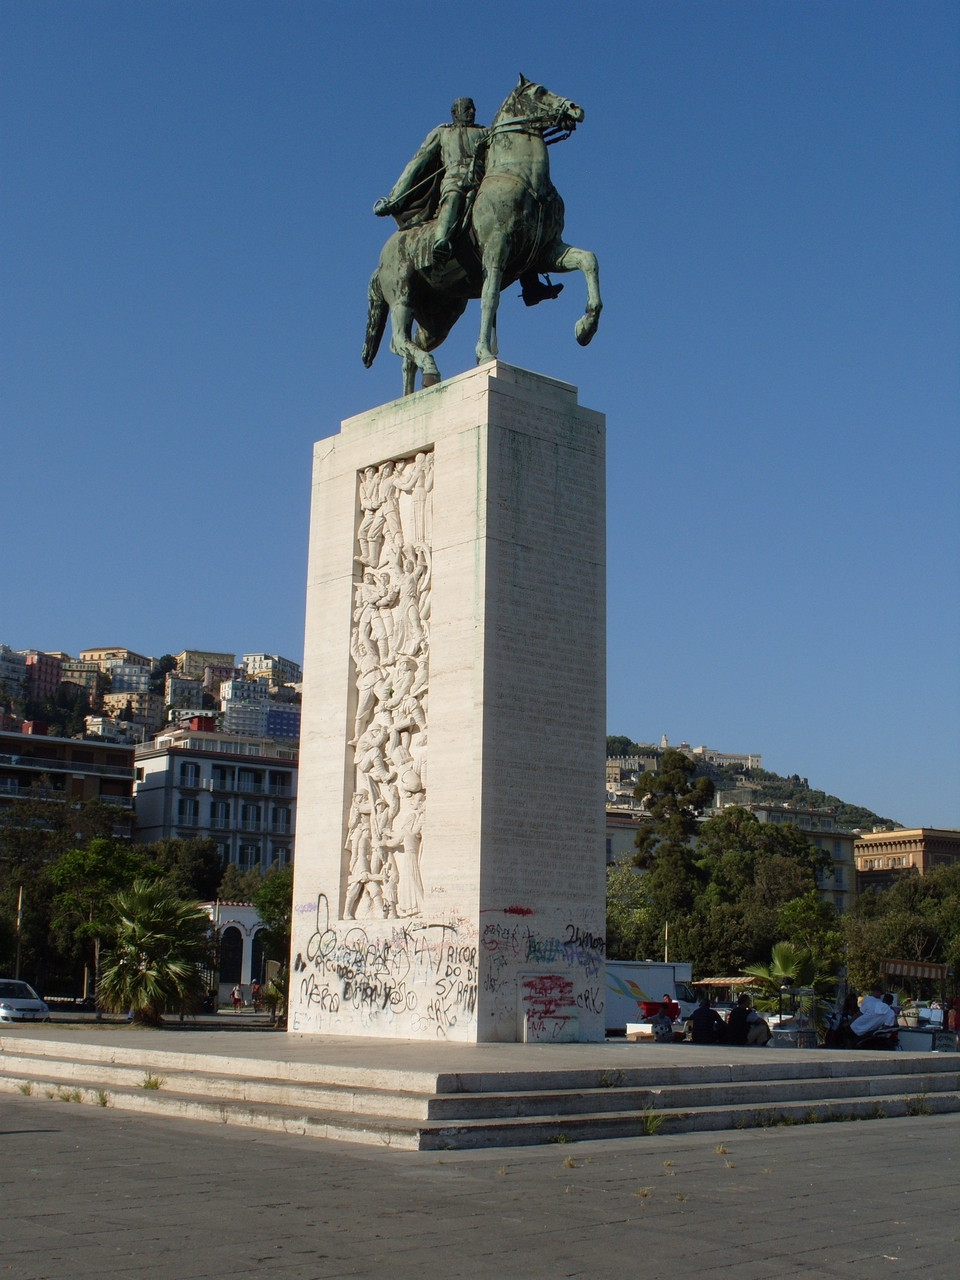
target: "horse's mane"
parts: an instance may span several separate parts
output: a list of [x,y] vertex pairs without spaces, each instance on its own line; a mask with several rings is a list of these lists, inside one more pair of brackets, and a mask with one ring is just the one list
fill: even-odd
[[514,118],[523,114],[519,107],[520,102],[529,90],[539,87],[532,82],[522,79],[511,91],[498,110],[491,123],[491,128],[503,120]]

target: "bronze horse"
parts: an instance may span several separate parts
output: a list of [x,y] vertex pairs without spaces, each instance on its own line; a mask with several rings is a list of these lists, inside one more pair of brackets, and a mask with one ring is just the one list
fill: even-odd
[[563,242],[564,205],[550,178],[547,145],[568,136],[585,117],[582,108],[567,99],[562,99],[522,77],[497,112],[484,141],[484,171],[461,233],[453,242],[453,255],[443,267],[432,265],[433,223],[396,231],[385,244],[368,289],[368,320],[362,359],[368,369],[376,357],[389,313],[392,329],[390,349],[403,359],[403,395],[414,392],[416,370],[420,369],[423,388],[439,383],[440,375],[432,352],[443,342],[471,298],[481,299],[481,321],[476,353],[478,364],[496,357],[496,316],[501,291],[524,275],[583,271],[587,288],[587,308],[575,327],[576,342],[585,347],[596,333],[602,307],[597,260],[594,254]]

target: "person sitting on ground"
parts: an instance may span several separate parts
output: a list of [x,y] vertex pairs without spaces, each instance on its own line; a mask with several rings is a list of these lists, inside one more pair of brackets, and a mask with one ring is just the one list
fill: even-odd
[[729,1044],[741,1046],[754,1045],[765,1045],[770,1038],[769,1028],[765,1020],[751,1007],[749,994],[742,993],[727,1018],[727,1040]]
[[653,1029],[654,1038],[657,1043],[672,1043],[674,1039],[674,1029],[673,1020],[670,1015],[668,1003],[664,1003],[657,1014],[651,1020],[651,1025]]
[[883,1029],[893,1027],[897,1021],[892,1007],[883,1001],[882,987],[878,984],[873,984],[868,995],[864,996],[860,1004],[860,1015],[850,1023],[850,1033],[859,1038],[874,1034]]
[[726,1037],[726,1027],[719,1013],[710,1007],[709,997],[701,997],[698,1007],[691,1016],[689,1021],[691,1026],[691,1039],[694,1044],[710,1044],[723,1043]]

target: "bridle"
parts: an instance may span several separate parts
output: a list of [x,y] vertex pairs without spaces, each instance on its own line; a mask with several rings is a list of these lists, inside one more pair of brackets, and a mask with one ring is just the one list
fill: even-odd
[[573,104],[570,99],[561,99],[556,109],[548,114],[536,116],[509,118],[493,125],[488,129],[486,139],[487,143],[499,134],[520,133],[541,137],[547,146],[570,138],[576,127],[576,121],[572,120],[569,113]]

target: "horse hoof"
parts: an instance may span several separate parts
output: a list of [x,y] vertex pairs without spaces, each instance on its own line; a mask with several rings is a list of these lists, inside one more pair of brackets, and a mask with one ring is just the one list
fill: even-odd
[[598,316],[584,316],[575,324],[575,335],[577,343],[582,346],[587,346],[595,335],[598,327]]
[[483,352],[478,348],[476,353],[477,365],[482,365],[496,359],[496,355],[492,352]]
[[425,389],[439,384],[441,380],[439,373],[424,373],[422,376],[422,388]]

